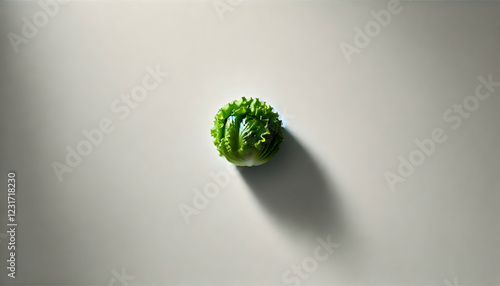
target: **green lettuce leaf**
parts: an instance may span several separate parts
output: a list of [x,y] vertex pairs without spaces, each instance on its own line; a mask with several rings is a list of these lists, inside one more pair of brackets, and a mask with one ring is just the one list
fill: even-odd
[[220,109],[215,116],[213,128],[211,130],[211,135],[214,139],[213,143],[216,146],[220,156],[224,156],[229,162],[238,166],[257,166],[267,162],[278,152],[280,144],[283,140],[283,128],[282,123],[277,112],[274,112],[272,107],[256,98],[247,99],[243,96],[241,99],[233,101]]

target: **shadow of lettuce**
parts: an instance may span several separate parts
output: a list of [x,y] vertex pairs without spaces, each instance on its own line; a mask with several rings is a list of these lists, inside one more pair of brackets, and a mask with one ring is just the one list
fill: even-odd
[[344,235],[347,228],[342,217],[341,204],[335,196],[335,190],[329,185],[322,172],[312,157],[294,136],[285,129],[284,134],[284,140],[281,145],[280,150],[270,161],[263,165],[255,167],[238,167],[239,172],[258,200],[279,226],[295,236],[307,236],[308,240],[319,236],[324,237],[331,235],[333,240],[339,241]]

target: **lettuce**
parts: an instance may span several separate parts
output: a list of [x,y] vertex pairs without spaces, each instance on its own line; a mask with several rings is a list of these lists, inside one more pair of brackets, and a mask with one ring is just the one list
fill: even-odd
[[214,139],[213,142],[219,152],[219,156],[223,156],[231,163],[238,166],[256,166],[261,165],[267,162],[278,152],[280,145],[283,140],[283,126],[278,113],[273,111],[273,108],[257,98],[253,98],[247,99],[243,97],[232,102],[219,109],[215,116],[213,128],[211,130],[211,135]]

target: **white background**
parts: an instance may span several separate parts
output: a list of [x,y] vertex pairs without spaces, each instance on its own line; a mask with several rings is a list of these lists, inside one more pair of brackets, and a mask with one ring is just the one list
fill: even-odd
[[[7,171],[17,171],[17,279],[7,278],[7,238],[0,238],[0,284],[10,285],[283,285],[282,273],[312,255],[319,237],[340,243],[340,247],[300,285],[454,285],[500,285],[499,162],[500,87],[454,130],[443,119],[444,112],[474,93],[480,75],[500,82],[500,6],[498,2],[402,2],[403,10],[348,63],[339,46],[343,42],[353,45],[356,25],[361,28],[374,19],[370,12],[386,9],[387,2],[269,1],[243,2],[219,18],[211,2],[86,2],[61,4],[60,9],[16,54],[6,34],[10,32],[22,35],[23,17],[29,18],[42,9],[37,2],[0,2],[0,85],[1,177],[5,179],[0,206],[2,222],[0,233],[7,231]],[[210,203],[186,224],[179,210],[179,204],[193,205],[194,192],[215,181],[210,174],[224,172],[229,164],[218,156],[209,133],[217,109],[242,95],[261,98],[286,116],[288,135],[278,156],[258,169],[240,170]],[[392,192],[383,175],[387,171],[397,173],[399,155],[406,158],[417,148],[413,140],[429,138],[434,128],[442,128],[448,139]],[[50,164],[65,163],[66,145],[75,148],[84,138],[81,130],[97,128],[103,117],[112,120],[115,129],[60,182]],[[110,108],[113,101],[142,83],[148,66],[170,73],[123,121]],[[134,279],[121,283],[115,275],[123,270]]]

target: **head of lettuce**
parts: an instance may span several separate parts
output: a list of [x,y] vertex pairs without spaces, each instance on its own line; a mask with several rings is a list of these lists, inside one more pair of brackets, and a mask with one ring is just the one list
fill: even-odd
[[213,143],[216,146],[220,156],[223,156],[231,163],[238,166],[256,166],[261,165],[267,162],[278,152],[280,145],[283,140],[283,128],[282,123],[277,112],[274,112],[272,107],[256,98],[247,99],[243,97],[220,108],[215,116],[213,128],[211,130],[211,135],[214,139]]

